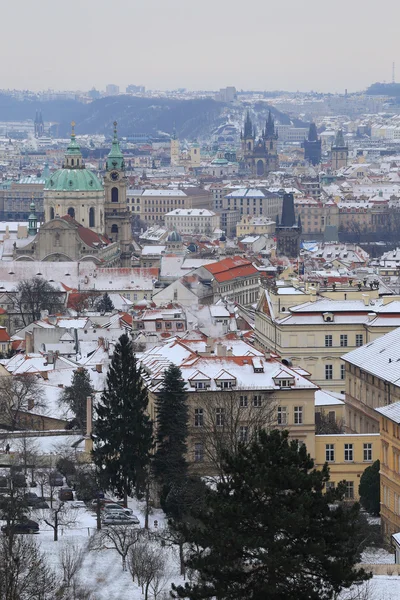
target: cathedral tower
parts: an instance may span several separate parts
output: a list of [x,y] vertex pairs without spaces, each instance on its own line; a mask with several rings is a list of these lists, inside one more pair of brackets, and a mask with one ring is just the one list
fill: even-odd
[[170,162],[171,166],[179,166],[180,160],[180,144],[176,134],[175,125],[174,127],[173,134],[170,141]]
[[317,130],[315,123],[311,123],[309,129],[308,138],[304,140],[303,147],[304,145],[304,158],[309,161],[313,165],[318,165],[321,161],[321,141],[318,137]]
[[113,241],[118,241],[120,245],[121,257],[121,266],[130,266],[130,254],[131,234],[130,217],[127,204],[127,187],[128,183],[125,174],[125,164],[123,155],[120,149],[117,133],[117,122],[114,122],[114,132],[111,149],[106,162],[106,173],[104,177],[105,207],[105,231],[107,236]]
[[251,120],[249,112],[247,112],[244,127],[244,131],[241,136],[242,144],[242,151],[243,159],[248,169],[252,175],[260,177],[266,176],[269,172],[278,168],[277,141],[278,137],[275,131],[274,122],[270,111],[267,119],[265,129],[263,129],[261,137],[257,140],[255,129]]
[[337,134],[334,142],[331,148],[331,162],[332,170],[335,171],[347,166],[348,156],[348,147],[345,143],[342,130],[340,129]]
[[284,194],[283,198],[281,224],[279,224],[277,219],[276,231],[277,247],[277,256],[285,256],[289,258],[297,258],[300,251],[300,240],[302,229],[300,216],[297,223],[295,218],[294,197],[292,193]]

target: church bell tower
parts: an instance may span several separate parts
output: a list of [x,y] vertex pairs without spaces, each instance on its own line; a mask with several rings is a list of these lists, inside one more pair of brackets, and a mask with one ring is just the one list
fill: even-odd
[[106,173],[104,177],[105,205],[105,215],[106,235],[114,242],[119,242],[121,255],[121,266],[126,267],[130,266],[130,262],[131,254],[130,250],[131,238],[131,229],[130,216],[127,204],[127,188],[128,184],[125,172],[125,164],[123,155],[120,149],[117,133],[117,122],[114,122],[114,132],[111,149],[106,162]]

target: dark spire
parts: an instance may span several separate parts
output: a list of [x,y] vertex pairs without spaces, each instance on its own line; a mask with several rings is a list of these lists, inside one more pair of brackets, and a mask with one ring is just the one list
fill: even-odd
[[244,125],[244,139],[252,138],[253,136],[253,127],[249,111],[247,111],[246,117]]
[[298,219],[297,226],[299,229],[302,229],[301,217],[299,213]]
[[253,129],[253,138],[256,139],[257,131],[256,132],[256,127],[254,124]]
[[292,227],[296,224],[294,204],[294,197],[292,193],[286,193],[283,197],[282,212],[281,223],[281,227]]
[[342,129],[339,129],[336,136],[334,144],[334,147],[342,148],[345,147],[345,143]]
[[266,122],[265,137],[268,138],[272,138],[275,136],[275,132],[274,121],[272,117],[271,111],[269,109],[268,118]]
[[318,137],[316,125],[313,121],[310,125],[309,130],[308,137],[308,141],[318,141]]

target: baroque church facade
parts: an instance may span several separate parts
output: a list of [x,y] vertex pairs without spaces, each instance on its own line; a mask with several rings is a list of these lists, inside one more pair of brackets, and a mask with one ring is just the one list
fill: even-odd
[[271,171],[277,170],[279,166],[277,147],[278,136],[275,130],[275,125],[270,110],[268,116],[265,127],[262,131],[262,135],[258,138],[248,111],[247,113],[243,131],[241,135],[242,153],[243,160],[248,171],[253,175],[257,177],[264,177]]
[[[14,258],[20,260],[43,260],[47,261],[90,260],[105,266],[130,266],[131,223],[126,201],[127,179],[125,175],[125,163],[118,141],[116,125],[114,122],[114,133],[111,150],[107,158],[106,171],[103,182],[90,170],[86,168],[76,137],[73,123],[70,143],[66,151],[64,164],[47,179],[44,190],[44,222],[39,231],[30,225],[28,243],[14,249]],[[30,223],[35,214],[33,205]]]

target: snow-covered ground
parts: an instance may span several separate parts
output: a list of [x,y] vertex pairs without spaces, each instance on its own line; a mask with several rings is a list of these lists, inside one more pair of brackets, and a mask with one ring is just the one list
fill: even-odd
[[[93,591],[95,600],[143,600],[144,597],[139,586],[133,581],[129,571],[123,571],[121,558],[115,549],[104,548],[96,551],[85,550],[82,567],[77,577],[78,581]],[[61,573],[60,554],[64,545],[71,545],[76,549],[86,549],[92,537],[96,532],[96,517],[93,511],[84,508],[72,509],[76,515],[76,521],[68,528],[59,527],[59,542],[53,542],[53,529],[47,525],[32,511],[31,518],[40,522],[40,532],[35,539],[47,556],[50,564],[57,572]],[[400,599],[400,577],[387,575],[383,576],[374,576],[372,580],[354,590],[344,591],[340,596],[340,600],[393,600]],[[168,599],[172,582],[179,584],[184,582],[179,572],[179,556],[176,548],[165,548],[165,556],[167,560],[166,575],[163,588],[157,596],[158,600]],[[382,549],[370,548],[362,554],[362,562],[366,564],[394,564],[394,555]],[[155,531],[165,526],[165,516],[161,510],[153,510],[149,520],[150,530]],[[142,528],[144,525],[143,504],[132,498],[128,504],[140,521]],[[149,589],[149,599],[154,600],[154,593]],[[43,515],[44,511],[38,511]]]
[[[144,597],[141,592],[141,588],[133,582],[129,571],[123,571],[121,558],[115,549],[104,549],[99,550],[85,551],[82,567],[77,578],[78,582],[84,584],[93,591],[95,600],[140,600]],[[60,563],[60,553],[65,545],[71,545],[77,549],[86,548],[91,538],[96,532],[96,517],[94,512],[83,508],[72,509],[76,515],[76,522],[68,528],[59,527],[59,541],[53,542],[53,529],[37,517],[50,511],[43,510],[36,512],[32,510],[30,518],[40,522],[40,533],[34,536],[35,540],[46,555],[52,568],[59,573],[63,572]],[[179,573],[179,560],[177,551],[173,548],[165,548],[165,556],[167,560],[166,575],[163,588],[157,597],[160,600],[168,597],[172,582],[179,584],[184,581]],[[153,510],[149,520],[150,530],[155,531],[164,526],[164,513],[159,510]],[[128,504],[140,521],[143,528],[144,518],[140,503],[135,500],[130,500]],[[150,588],[149,593],[149,599],[153,600],[154,595]]]

